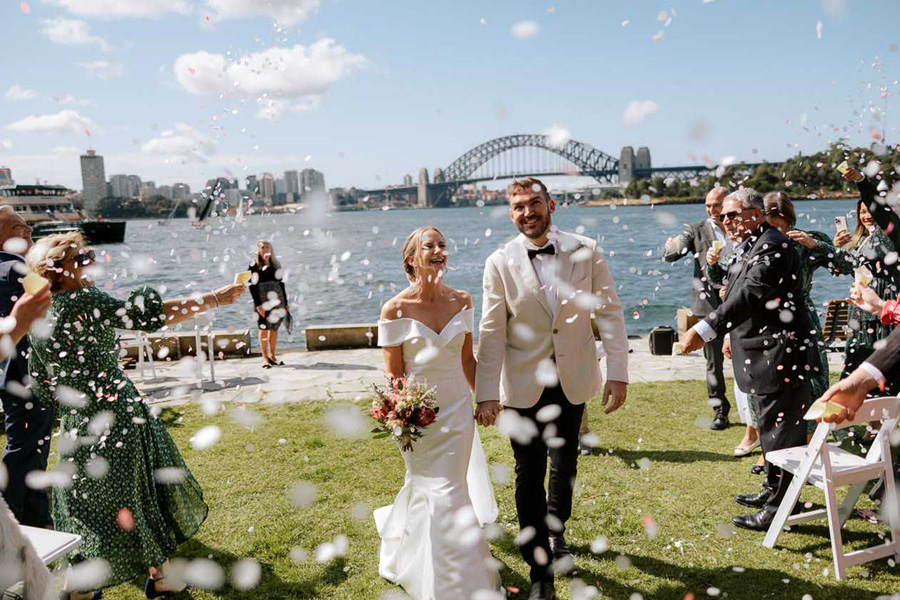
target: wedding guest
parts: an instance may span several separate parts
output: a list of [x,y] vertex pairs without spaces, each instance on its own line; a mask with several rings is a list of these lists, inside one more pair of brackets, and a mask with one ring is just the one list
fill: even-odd
[[[802,418],[812,401],[808,367],[818,361],[809,315],[802,298],[799,258],[797,252],[782,252],[792,240],[764,220],[764,198],[754,190],[747,188],[730,194],[722,205],[724,223],[735,222],[738,245],[735,251],[737,258],[729,273],[729,282],[722,304],[711,314],[688,331],[684,341],[684,354],[699,349],[705,343],[730,332],[735,376],[741,388],[757,396],[760,404],[759,425],[760,437],[764,452],[802,445],[806,442],[806,427]],[[761,531],[767,530],[790,483],[791,475],[767,463],[767,485],[756,493],[737,496],[735,500],[740,504],[758,509],[758,513],[733,517],[736,526]]]
[[[125,301],[112,297],[93,285],[95,252],[86,247],[79,232],[51,236],[36,243],[26,256],[30,268],[50,281],[53,296],[49,316],[54,328],[50,337],[30,336],[29,368],[35,396],[43,406],[58,406],[61,425],[58,471],[71,475],[64,486],[53,488],[53,516],[57,529],[82,536],[82,545],[68,556],[73,564],[100,558],[110,565],[107,586],[123,583],[149,571],[144,590],[149,599],[174,590],[166,580],[169,556],[196,533],[209,512],[199,484],[194,478],[161,421],[153,414],[117,361],[115,329],[152,331],[184,320],[213,307],[233,303],[244,290],[244,285],[232,285],[198,296],[166,300],[150,287],[139,287]],[[100,592],[86,593],[68,589],[70,599],[98,598]]]
[[[0,591],[6,590],[2,598],[22,598],[26,600],[52,600],[56,597],[53,577],[22,530],[4,501],[0,497],[0,571]],[[21,582],[21,588],[17,590],[8,589]]]
[[[900,217],[879,194],[876,185],[862,173],[853,167],[849,167],[843,175],[844,179],[855,182],[859,191],[861,200],[876,223],[889,238],[893,244],[895,248],[900,248]],[[900,153],[900,143],[893,152]]]
[[[895,255],[897,249],[883,228],[878,225],[872,213],[868,210],[866,201],[862,199],[856,205],[856,226],[852,235],[845,229],[839,230],[834,238],[834,245],[849,253],[853,266],[866,268],[872,273],[872,280],[868,285],[881,297],[896,297],[900,291],[900,272],[889,255]],[[849,332],[846,344],[844,368],[841,375],[842,380],[858,367],[874,351],[876,343],[886,338],[893,329],[892,325],[881,323],[875,315],[862,310],[852,305],[849,312]],[[900,390],[900,385],[892,381],[888,388],[889,393],[893,394]],[[842,271],[848,274],[854,271],[849,265]]]
[[[5,420],[6,444],[2,459],[8,474],[8,484],[2,493],[13,514],[21,524],[37,527],[53,528],[47,491],[30,489],[24,482],[28,472],[46,469],[51,435],[55,414],[53,410],[34,402],[27,383],[29,345],[26,334],[30,325],[24,317],[11,334],[16,345],[14,354],[0,366],[0,392]],[[32,244],[32,228],[9,206],[1,206],[0,211],[0,312],[0,317],[9,317],[19,305],[19,311],[25,309],[33,322],[42,309],[46,313],[46,297],[42,296],[39,301],[30,300],[21,305],[24,292],[21,280],[27,272],[23,255]]]
[[290,310],[288,303],[281,264],[275,255],[271,242],[259,240],[255,260],[249,267],[252,276],[249,288],[258,317],[259,338],[263,360],[263,369],[285,364],[276,357],[276,348],[278,337],[278,329]]
[[[691,312],[698,317],[704,317],[720,306],[719,291],[722,285],[709,281],[705,272],[708,253],[717,241],[724,249],[731,247],[721,220],[722,202],[728,194],[728,188],[718,186],[709,191],[705,200],[705,206],[708,218],[688,226],[681,235],[668,239],[665,244],[664,261],[675,262],[688,255],[693,260],[693,274],[691,296]],[[709,428],[722,431],[728,427],[728,418],[731,407],[726,395],[725,377],[723,369],[724,357],[722,349],[722,339],[718,338],[705,345],[703,349],[707,364],[707,385],[709,402],[714,408],[714,417]]]

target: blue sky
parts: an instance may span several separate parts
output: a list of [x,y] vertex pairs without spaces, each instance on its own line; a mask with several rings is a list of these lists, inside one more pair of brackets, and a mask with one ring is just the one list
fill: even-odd
[[[0,7],[0,53],[5,57],[0,82],[0,165],[10,166],[19,183],[40,179],[81,189],[77,154],[90,146],[105,156],[107,173],[136,173],[159,184],[187,181],[194,188],[212,176],[229,173],[235,176],[313,167],[324,171],[328,186],[374,186],[400,182],[404,174],[447,165],[471,147],[498,136],[563,128],[574,138],[617,156],[622,145],[649,146],[656,166],[686,164],[732,156],[740,160],[780,160],[799,151],[815,151],[840,135],[859,145],[872,142],[871,129],[881,130],[869,107],[887,108],[887,140],[900,140],[900,102],[898,95],[900,29],[896,27],[897,0],[863,2],[810,0],[798,2],[716,0],[607,2],[585,0],[458,2],[328,0],[31,0],[25,5],[9,0]],[[657,107],[632,124],[623,123],[623,113],[633,100]],[[285,62],[260,62],[252,69],[232,67],[225,78],[223,67],[257,57]]]

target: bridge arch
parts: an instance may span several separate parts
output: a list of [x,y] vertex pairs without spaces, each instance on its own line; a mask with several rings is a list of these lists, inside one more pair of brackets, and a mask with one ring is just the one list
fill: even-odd
[[444,182],[461,182],[470,178],[477,169],[495,157],[507,151],[524,147],[534,147],[543,149],[556,154],[577,166],[581,175],[593,177],[600,183],[612,183],[619,175],[619,160],[584,143],[573,140],[560,144],[546,135],[538,134],[518,134],[493,139],[473,148],[452,162],[442,173]]

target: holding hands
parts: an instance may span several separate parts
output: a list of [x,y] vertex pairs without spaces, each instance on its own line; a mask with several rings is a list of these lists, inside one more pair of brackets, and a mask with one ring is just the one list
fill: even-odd
[[476,408],[475,419],[478,424],[486,427],[494,425],[496,420],[503,408],[498,400],[479,402]]

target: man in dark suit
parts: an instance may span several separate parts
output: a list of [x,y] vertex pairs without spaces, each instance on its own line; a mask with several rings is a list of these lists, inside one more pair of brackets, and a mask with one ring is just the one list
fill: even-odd
[[[735,237],[738,265],[729,274],[729,281],[722,304],[709,316],[690,329],[684,339],[684,353],[699,349],[704,344],[730,332],[735,376],[741,389],[758,397],[760,402],[759,431],[764,453],[806,444],[806,423],[802,417],[812,402],[809,375],[810,365],[818,364],[815,331],[802,301],[799,259],[789,238],[765,222],[762,196],[753,189],[743,189],[729,195],[723,205],[723,219],[729,224],[736,222]],[[790,484],[791,475],[767,463],[767,482],[759,493],[736,496],[738,504],[760,509],[756,514],[734,517],[733,523],[741,527],[762,531],[767,530]]]
[[[2,459],[8,474],[8,483],[2,495],[20,524],[38,527],[52,527],[47,491],[30,489],[25,482],[27,474],[34,470],[46,470],[52,429],[55,418],[55,410],[34,401],[28,388],[28,338],[23,336],[16,346],[14,354],[5,361],[0,369],[0,397],[4,412],[7,443]],[[32,244],[31,234],[32,230],[12,208],[4,205],[0,210],[0,309],[0,317],[10,316],[16,302],[24,293],[21,280],[27,272],[22,256]]]
[[[713,312],[720,304],[719,291],[721,286],[712,284],[706,277],[707,254],[717,240],[724,246],[730,245],[721,221],[722,204],[724,199],[729,193],[727,188],[719,186],[712,189],[706,197],[705,205],[708,218],[688,226],[681,235],[667,240],[665,247],[664,260],[668,262],[675,262],[686,256],[693,258],[694,268],[692,283],[691,310],[694,315],[702,318]],[[723,368],[724,359],[722,347],[723,339],[717,338],[704,345],[703,351],[707,362],[707,377],[708,397],[714,409],[714,418],[710,427],[713,431],[727,429],[730,404],[726,396],[726,389]]]

